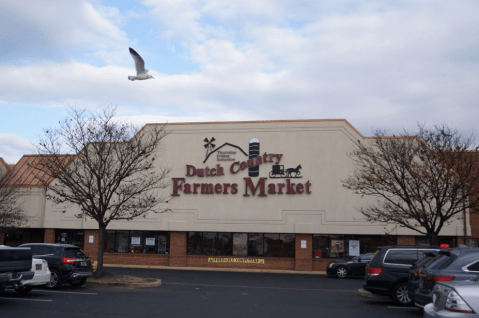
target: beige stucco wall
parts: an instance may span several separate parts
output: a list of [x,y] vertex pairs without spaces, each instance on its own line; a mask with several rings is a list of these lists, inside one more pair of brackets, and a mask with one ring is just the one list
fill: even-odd
[[[171,208],[171,212],[148,215],[132,221],[112,222],[108,229],[131,229],[177,231],[260,232],[347,234],[382,234],[417,235],[415,231],[366,222],[356,208],[371,202],[371,198],[361,198],[342,186],[341,179],[346,178],[353,168],[352,163],[347,154],[359,141],[368,142],[345,121],[308,121],[205,124],[174,124],[166,126],[172,133],[163,140],[161,152],[157,157],[155,164],[172,167],[171,178],[185,178],[186,183],[238,184],[238,193],[220,194],[186,194],[182,192],[167,203],[161,204],[160,209]],[[260,142],[260,154],[283,154],[279,164],[287,168],[294,168],[301,164],[301,178],[291,178],[292,183],[311,183],[311,194],[269,194],[265,197],[253,196],[245,197],[245,180],[248,176],[248,169],[242,170],[235,174],[230,173],[230,166],[234,161],[218,161],[215,153],[204,163],[206,152],[204,138],[215,138],[215,149],[226,143],[239,146],[248,154],[250,138],[258,138]],[[73,216],[80,211],[74,207],[57,207],[47,200],[43,226],[47,228],[96,228],[96,223],[90,220],[78,219]],[[197,168],[215,168],[219,164],[224,168],[224,175],[211,177],[186,176],[186,166],[191,165]],[[255,186],[261,176],[267,178],[266,183],[286,183],[286,179],[276,178],[272,179],[268,176],[273,164],[268,162],[260,165],[260,176],[251,178]],[[444,228],[441,235],[463,235],[462,219]],[[236,151],[235,161],[246,161],[247,157],[235,148],[226,145],[220,151]],[[166,194],[171,194],[173,190],[171,185]],[[144,132],[148,132],[149,126],[145,126]]]

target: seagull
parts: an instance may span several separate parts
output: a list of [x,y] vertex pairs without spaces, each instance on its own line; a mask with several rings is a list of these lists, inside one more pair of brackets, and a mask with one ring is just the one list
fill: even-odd
[[128,79],[132,81],[137,80],[145,80],[150,78],[154,78],[153,76],[149,75],[147,75],[148,70],[144,68],[144,61],[140,55],[134,50],[130,47],[129,50],[132,57],[135,63],[136,70],[137,74],[136,76],[128,76]]

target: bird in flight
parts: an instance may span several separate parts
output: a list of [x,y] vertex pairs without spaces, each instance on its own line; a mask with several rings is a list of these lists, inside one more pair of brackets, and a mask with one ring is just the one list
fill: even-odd
[[129,48],[130,53],[134,61],[136,69],[137,75],[135,76],[128,76],[128,79],[132,81],[137,80],[145,80],[151,78],[155,78],[152,76],[147,74],[148,70],[144,68],[144,61],[140,55],[134,50],[131,48]]

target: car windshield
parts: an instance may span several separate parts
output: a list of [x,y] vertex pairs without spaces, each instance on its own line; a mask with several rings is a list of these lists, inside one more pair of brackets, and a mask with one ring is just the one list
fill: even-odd
[[86,257],[86,254],[79,248],[65,248],[65,255],[69,257],[73,257],[82,258]]

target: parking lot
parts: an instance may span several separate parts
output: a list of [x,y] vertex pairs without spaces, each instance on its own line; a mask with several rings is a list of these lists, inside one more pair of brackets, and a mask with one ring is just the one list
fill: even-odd
[[260,317],[298,317],[316,316],[339,317],[422,317],[422,312],[414,307],[402,308],[395,305],[392,301],[361,298],[355,295],[356,291],[362,287],[363,280],[357,278],[343,279],[329,278],[324,275],[316,275],[198,271],[140,269],[106,268],[109,273],[158,278],[162,279],[163,286],[155,288],[141,289],[99,288],[86,285],[80,289],[65,285],[59,290],[52,291],[36,287],[27,296],[19,297],[14,291],[8,292],[0,299],[0,317],[73,317],[159,317]]

